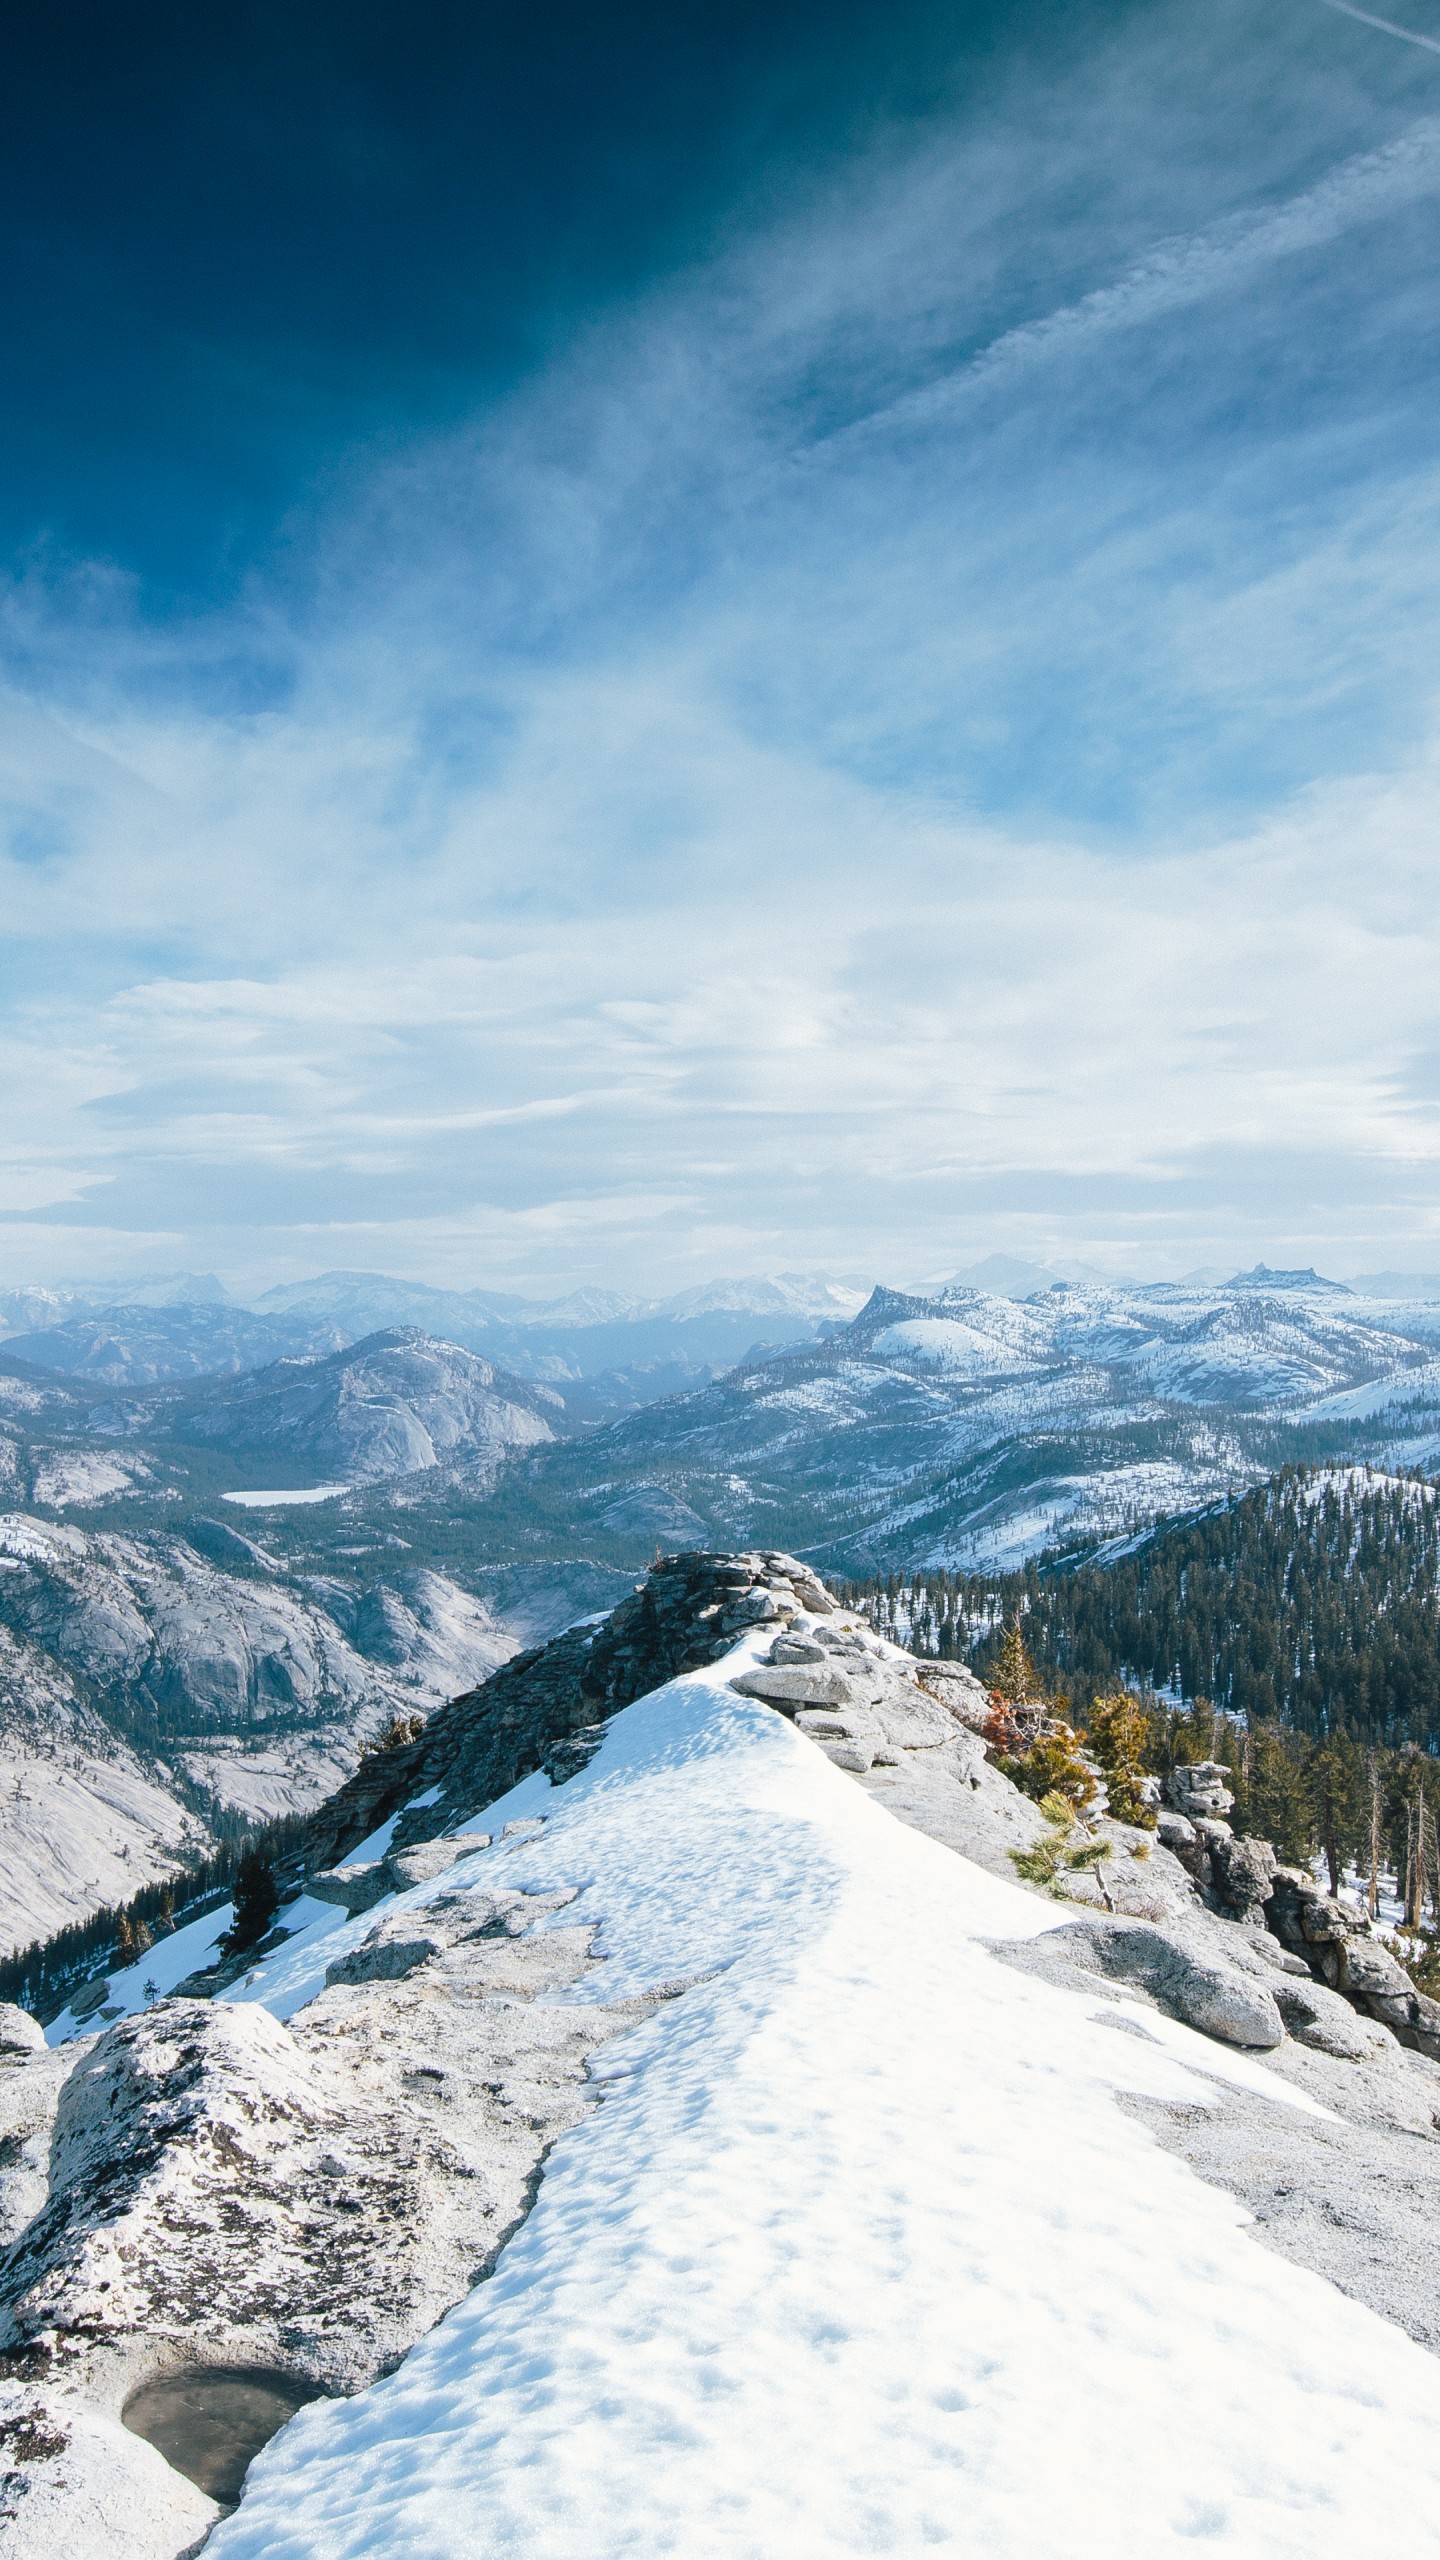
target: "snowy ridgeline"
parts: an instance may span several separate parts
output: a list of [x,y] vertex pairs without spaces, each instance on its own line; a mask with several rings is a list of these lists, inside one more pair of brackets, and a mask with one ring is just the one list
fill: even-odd
[[[305,1924],[227,1996],[295,2022],[326,2014],[332,2042],[363,1993],[323,1987],[378,1929],[423,1934],[426,1911],[506,1890],[557,1899],[540,1932],[592,1927],[600,1976],[540,1990],[530,2008],[660,1999],[590,2061],[602,2098],[559,2136],[531,2210],[494,2266],[385,2381],[301,2412],[252,2467],[242,2504],[205,2546],[219,2560],[616,2560],[639,2552],[732,2560],[949,2550],[1022,2560],[1134,2560],[1194,2544],[1271,2560],[1440,2550],[1436,2362],[1397,2328],[1256,2243],[1243,2210],[1159,2148],[1131,2111],[1155,2099],[1219,2114],[1262,2098],[1277,2125],[1326,2122],[1311,2097],[1152,2010],[1125,2011],[1014,1970],[986,1942],[1029,1942],[1071,1917],[903,1825],[784,1719],[728,1684],[760,1651],[753,1638],[716,1668],[685,1675],[616,1716],[591,1764],[559,1788],[538,1775],[474,1817],[496,1844],[360,1917],[313,1903],[291,1915]],[[40,2462],[14,2547],[37,2560],[64,2547]],[[194,2498],[186,2532],[143,2546],[115,2527],[114,2553],[178,2551],[214,2511]],[[106,2421],[108,2446],[144,2486],[158,2457]]]

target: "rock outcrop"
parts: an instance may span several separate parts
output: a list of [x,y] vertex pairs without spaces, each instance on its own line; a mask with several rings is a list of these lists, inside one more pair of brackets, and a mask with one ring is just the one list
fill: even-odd
[[1287,2030],[1263,1963],[1250,1973],[1190,1931],[1098,1915],[1069,1923],[1040,1939],[1004,1951],[1015,1965],[1051,1979],[1069,1980],[1076,1972],[1092,1971],[1147,1992],[1168,2015],[1223,2043],[1264,2053],[1280,2046]]
[[[165,2467],[117,2423],[134,2389],[171,2373],[258,2366],[315,2394],[355,2391],[391,2367],[487,2269],[529,2204],[546,2150],[596,2099],[586,2066],[597,2047],[648,2012],[650,2000],[607,2001],[585,1929],[553,1924],[572,1894],[463,1889],[461,1864],[455,1889],[383,1917],[290,2026],[259,2006],[174,1997],[56,2054],[19,2037],[0,2049],[0,2118],[25,2152],[0,2189],[11,2244],[0,2261],[0,2443],[55,2442],[39,2490],[20,2465],[13,2512],[43,2525],[63,2479],[66,2560],[177,2560],[218,2510]],[[151,2540],[118,2538],[106,2482],[131,2475],[153,2531]]]
[[1224,1782],[1231,1771],[1223,1764],[1212,1760],[1175,1767],[1166,1782],[1167,1800],[1177,1813],[1190,1820],[1205,1819],[1223,1820],[1233,1809],[1235,1798]]
[[[859,1774],[876,1765],[895,1765],[901,1751],[960,1748],[968,1762],[978,1767],[984,1755],[971,1721],[963,1721],[955,1709],[963,1691],[959,1677],[926,1686],[917,1665],[849,1625],[833,1628],[823,1622],[801,1634],[778,1635],[759,1665],[736,1676],[732,1684],[739,1691],[775,1706],[821,1746],[837,1765]],[[983,1698],[978,1681],[964,1674],[970,1689]]]
[[1372,1931],[1365,1915],[1327,1893],[1303,1870],[1277,1868],[1265,1915],[1279,1942],[1305,1962],[1315,1978],[1346,1998],[1363,2015],[1381,2022],[1400,2042],[1440,2061],[1440,2003],[1418,1992],[1404,1969]]
[[822,1621],[834,1614],[835,1601],[806,1566],[780,1552],[739,1554],[686,1553],[659,1559],[644,1582],[601,1623],[575,1627],[545,1645],[520,1653],[490,1678],[434,1715],[418,1741],[370,1757],[312,1821],[306,1839],[307,1864],[330,1869],[393,1815],[404,1813],[394,1838],[401,1847],[430,1838],[542,1767],[557,1781],[582,1766],[599,1743],[608,1717],[677,1674],[719,1660],[752,1627],[784,1628],[801,1610]]

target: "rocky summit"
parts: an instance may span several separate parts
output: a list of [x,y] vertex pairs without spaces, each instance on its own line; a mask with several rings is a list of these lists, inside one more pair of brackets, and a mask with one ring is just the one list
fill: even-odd
[[[834,2017],[903,1996],[886,1948],[982,2000],[966,2070],[967,2108],[941,2146],[975,2180],[975,2090],[991,2086],[1016,2026],[1020,2100],[1058,2070],[1071,2097],[1016,2119],[1031,2130],[1103,2105],[1106,2142],[1139,2141],[1124,2111],[1248,2208],[1258,2242],[1392,2325],[1400,2346],[1440,2350],[1440,2021],[1358,1916],[1228,1826],[1225,1772],[1210,1762],[1176,1772],[1156,1833],[1097,1817],[1098,1855],[1050,1900],[1019,1886],[1012,1853],[1033,1848],[1047,1818],[987,1757],[992,1702],[972,1674],[887,1643],[792,1556],[757,1550],[666,1556],[617,1608],[505,1663],[408,1740],[372,1754],[313,1818],[274,1927],[242,1952],[191,1940],[192,1970],[142,1987],[139,1969],[110,1979],[99,2033],[77,2005],[50,2030],[0,2011],[0,2512],[17,2560],[181,2560],[214,2530],[215,2552],[408,2550],[409,2522],[362,2546],[322,2517],[291,2542],[284,2504],[324,2479],[325,2428],[395,2375],[416,2402],[425,2355],[449,2356],[451,2412],[465,2400],[456,2357],[488,2355],[550,2268],[582,2270],[644,2148],[625,2150],[625,2091],[652,2066],[682,2085],[681,2055],[714,2050],[714,2090],[747,2048],[746,2005],[789,1981],[822,2008],[844,1930],[826,1900],[852,1871],[863,1925]],[[843,2126],[864,2118],[874,2023],[803,2143],[844,2185]],[[807,2291],[836,2260],[835,2234],[776,2202],[792,2219],[789,2282],[806,2269],[786,2369],[806,2396]],[[769,2168],[723,2208],[724,2227],[790,2189],[786,2108],[766,2105]],[[901,2149],[919,2158],[931,2140],[923,2063]],[[233,2524],[220,2524],[260,2443],[309,2403],[257,2468]],[[279,2508],[264,2504],[284,2444],[300,2448]],[[615,2107],[596,2203],[581,2173]],[[837,2063],[816,2052],[796,2088],[817,2089]],[[699,2157],[727,2157],[717,2115]],[[665,2190],[641,2184],[639,2228]]]

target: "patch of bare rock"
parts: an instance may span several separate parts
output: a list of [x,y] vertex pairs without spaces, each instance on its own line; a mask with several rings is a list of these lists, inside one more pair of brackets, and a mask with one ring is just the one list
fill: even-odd
[[[0,2488],[7,2552],[172,2560],[220,2510],[120,2423],[139,2388],[202,2368],[280,2375],[314,2396],[357,2391],[391,2368],[489,2268],[531,2201],[546,2150],[595,2100],[586,2065],[596,2048],[644,2014],[645,2002],[544,2001],[543,1992],[582,1984],[591,1968],[588,1928],[538,1927],[571,1897],[471,1890],[439,1895],[415,1918],[383,1918],[290,2026],[259,2006],[174,1997],[60,2053],[0,2049],[0,2106],[24,2140],[24,2159],[0,2176],[12,2241],[0,2268],[0,2445],[15,2453]],[[132,2516],[117,2523],[106,2483],[114,2466],[132,2483]],[[23,2445],[43,2435],[54,2450],[26,2461]]]

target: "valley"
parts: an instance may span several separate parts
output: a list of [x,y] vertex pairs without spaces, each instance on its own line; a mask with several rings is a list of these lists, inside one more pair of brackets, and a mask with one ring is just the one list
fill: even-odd
[[[33,1356],[66,1343],[82,1319],[63,1307],[0,1350],[0,1821],[9,1944],[79,1916],[241,1824],[302,1810],[342,1780],[373,1735],[466,1689],[510,1654],[615,1601],[658,1550],[782,1544],[838,1577],[1015,1570],[1039,1555],[1076,1557],[1224,1501],[1297,1462],[1425,1469],[1440,1451],[1440,1304],[1363,1297],[1310,1275],[1256,1272],[1230,1282],[1136,1288],[1050,1282],[1023,1300],[960,1284],[928,1296],[877,1288],[848,1315],[828,1282],[788,1309],[805,1338],[770,1349],[754,1333],[806,1296],[795,1284],[725,1285],[709,1307],[638,1317],[602,1300],[567,1309],[578,1379],[522,1376],[486,1353],[403,1324],[247,1366],[233,1308],[110,1309],[84,1360],[68,1367]],[[638,1324],[703,1327],[712,1354],[748,1333],[745,1355],[716,1375],[606,1420],[593,1412],[595,1385]],[[333,1330],[416,1302],[343,1275],[269,1309],[265,1322]],[[148,1380],[173,1319],[176,1362],[193,1357],[200,1321],[229,1326],[227,1366]],[[474,1330],[553,1341],[559,1329],[469,1299],[458,1311]]]

